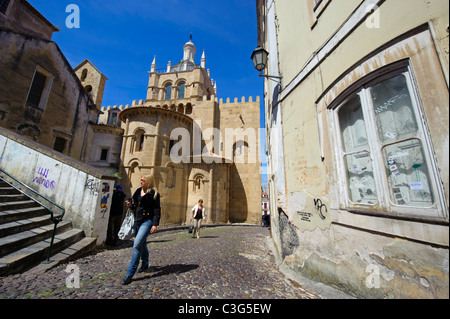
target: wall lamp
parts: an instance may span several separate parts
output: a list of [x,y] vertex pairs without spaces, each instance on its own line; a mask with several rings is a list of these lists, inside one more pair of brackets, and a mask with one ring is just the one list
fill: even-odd
[[253,52],[251,58],[256,69],[260,72],[259,76],[274,79],[276,79],[281,83],[282,76],[269,75],[263,74],[263,71],[266,67],[269,53],[263,48],[259,45]]

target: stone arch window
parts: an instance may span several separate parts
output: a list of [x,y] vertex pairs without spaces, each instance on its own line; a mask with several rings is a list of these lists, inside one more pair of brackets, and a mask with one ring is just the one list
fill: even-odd
[[205,178],[202,174],[198,174],[194,176],[193,183],[193,190],[194,192],[202,190],[204,187],[204,182]]
[[177,110],[179,113],[184,113],[184,108],[183,104],[179,104]]
[[168,100],[172,99],[171,98],[172,92],[172,84],[170,83],[165,86],[165,98],[163,99]]
[[244,141],[240,140],[241,141],[237,141],[233,146],[233,159],[235,163],[244,163],[247,154],[247,158],[248,156],[248,143]]
[[145,131],[142,129],[138,129],[134,135],[134,136],[131,147],[131,153],[136,152],[141,152],[143,151],[145,136]]
[[185,114],[192,114],[192,105],[193,104],[189,103],[186,105]]
[[83,69],[82,74],[80,79],[83,83],[85,81],[88,73],[88,70],[87,69]]
[[186,86],[185,82],[181,82],[178,86],[178,99],[184,99],[185,97],[185,86]]

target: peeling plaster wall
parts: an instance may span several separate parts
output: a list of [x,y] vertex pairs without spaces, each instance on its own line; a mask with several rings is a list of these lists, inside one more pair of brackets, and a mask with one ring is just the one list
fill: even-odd
[[448,298],[448,283],[449,259],[448,248],[436,248],[426,244],[420,244],[397,238],[393,238],[370,233],[334,224],[330,231],[322,231],[318,229],[312,232],[305,232],[299,233],[300,245],[294,254],[285,257],[284,263],[293,269],[313,279],[335,287],[361,298]]

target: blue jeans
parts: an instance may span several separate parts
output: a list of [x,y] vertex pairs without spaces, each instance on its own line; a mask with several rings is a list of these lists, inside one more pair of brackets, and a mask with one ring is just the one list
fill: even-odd
[[134,276],[137,270],[139,263],[140,259],[142,259],[142,266],[145,267],[149,265],[149,254],[147,246],[147,237],[149,236],[152,226],[152,220],[145,221],[138,227],[134,242],[132,258],[129,266],[127,272],[126,276]]

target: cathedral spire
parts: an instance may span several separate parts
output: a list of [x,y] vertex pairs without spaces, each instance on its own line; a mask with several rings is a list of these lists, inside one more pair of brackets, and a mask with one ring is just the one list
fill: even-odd
[[156,72],[156,56],[155,54],[151,67],[151,72]]
[[203,50],[203,53],[201,59],[201,67],[204,69],[206,69],[206,63],[205,50]]

